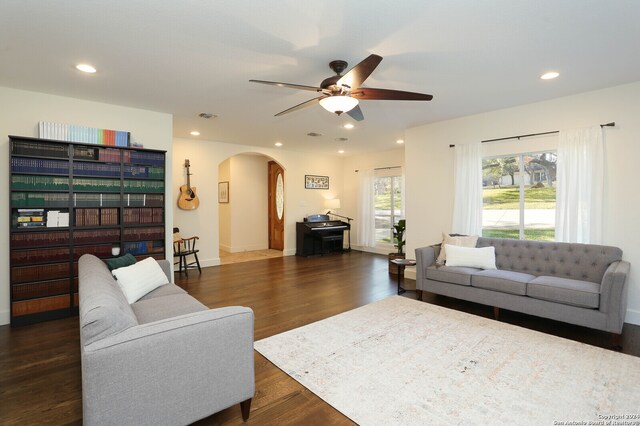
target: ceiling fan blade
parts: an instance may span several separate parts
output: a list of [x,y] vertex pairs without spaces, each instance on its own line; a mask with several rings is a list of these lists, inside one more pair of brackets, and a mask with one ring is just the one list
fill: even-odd
[[428,101],[432,99],[433,95],[419,93],[385,89],[369,88],[360,88],[350,94],[351,96],[359,100],[403,100],[424,101]]
[[359,105],[356,105],[354,108],[349,111],[347,111],[347,114],[355,120],[360,121],[364,120],[364,117]]
[[275,115],[276,117],[307,107],[313,105],[317,103],[322,99],[326,97],[327,96],[321,96],[304,102],[285,110],[280,112]]
[[357,89],[369,76],[384,58],[378,55],[372,54],[354,67],[338,80],[336,85],[341,86],[345,85],[352,89]]
[[310,86],[277,82],[258,80],[249,80],[250,82],[271,85],[295,89],[311,91],[318,92],[322,92],[322,88]]

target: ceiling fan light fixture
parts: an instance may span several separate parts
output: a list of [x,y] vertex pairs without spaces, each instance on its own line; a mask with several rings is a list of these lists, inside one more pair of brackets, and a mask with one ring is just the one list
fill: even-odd
[[335,113],[339,115],[342,113],[350,111],[358,105],[358,100],[352,97],[343,95],[334,95],[336,96],[331,96],[320,99],[319,104],[325,109],[330,112]]

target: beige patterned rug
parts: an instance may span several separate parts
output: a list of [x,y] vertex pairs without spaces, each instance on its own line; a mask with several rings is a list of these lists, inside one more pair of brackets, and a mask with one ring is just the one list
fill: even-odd
[[284,371],[349,418],[362,425],[515,424],[549,425],[588,424],[627,415],[632,424],[640,425],[640,358],[630,356],[394,295],[389,298],[342,314],[255,342],[255,349]]

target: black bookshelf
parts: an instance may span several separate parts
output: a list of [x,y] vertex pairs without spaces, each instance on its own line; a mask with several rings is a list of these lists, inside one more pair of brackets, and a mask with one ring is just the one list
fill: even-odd
[[103,259],[113,257],[112,250],[117,247],[120,251],[118,256],[129,253],[140,259],[150,256],[159,259],[166,259],[165,246],[165,151],[97,145],[15,136],[10,136],[10,225],[11,325],[22,325],[70,316],[78,313],[78,292],[77,261],[82,254],[91,253]]

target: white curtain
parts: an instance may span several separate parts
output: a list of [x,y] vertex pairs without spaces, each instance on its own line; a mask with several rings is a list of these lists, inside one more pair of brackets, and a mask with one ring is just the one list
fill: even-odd
[[360,170],[358,171],[359,179],[359,205],[358,209],[359,217],[357,229],[357,244],[364,247],[374,248],[376,244],[375,239],[375,224],[374,201],[374,170]]
[[456,144],[455,148],[454,175],[455,182],[454,205],[452,228],[452,232],[461,234],[472,235],[481,235],[482,231],[482,154],[480,142],[466,145]]
[[601,244],[602,240],[602,209],[604,185],[604,148],[602,127],[598,126],[565,131],[560,131],[557,156],[556,225],[556,241],[567,242]]

